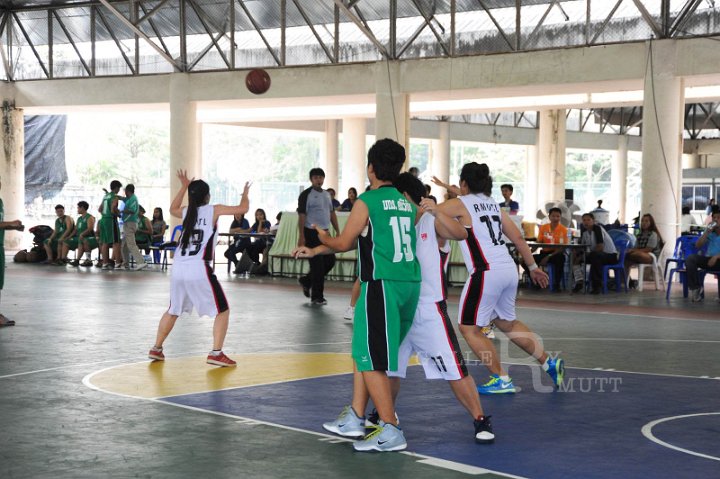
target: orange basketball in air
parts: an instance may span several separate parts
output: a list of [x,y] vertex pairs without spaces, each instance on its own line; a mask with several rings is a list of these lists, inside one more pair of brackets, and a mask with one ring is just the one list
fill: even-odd
[[271,82],[269,74],[263,69],[252,69],[247,75],[245,80],[247,89],[252,93],[257,95],[265,93],[270,88]]

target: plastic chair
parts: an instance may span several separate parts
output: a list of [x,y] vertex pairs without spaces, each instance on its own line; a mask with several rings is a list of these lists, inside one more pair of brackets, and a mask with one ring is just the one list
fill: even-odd
[[628,293],[627,284],[625,277],[624,263],[627,249],[629,248],[630,240],[626,238],[622,238],[614,241],[615,246],[617,250],[619,259],[617,263],[603,266],[602,273],[603,277],[602,282],[602,290],[603,294],[608,294],[608,288],[609,272],[613,269],[616,286],[616,291],[620,291],[621,283],[625,292]]
[[705,248],[696,248],[697,237],[689,236],[684,236],[678,239],[680,244],[679,256],[676,260],[677,266],[670,270],[667,282],[666,300],[669,300],[674,273],[677,273],[680,281],[683,286],[683,296],[688,297],[688,288],[686,278],[685,259],[692,254],[700,254]]
[[629,244],[628,248],[634,248],[636,243],[636,237],[632,234],[626,231],[619,229],[607,229],[608,234],[612,239],[615,244],[619,239],[624,239],[628,240]]
[[169,251],[173,253],[176,249],[179,238],[182,231],[182,225],[178,225],[174,227],[174,228],[169,242],[162,245],[160,247],[163,251],[162,262],[162,266],[160,267],[164,270],[167,269],[168,263],[167,256]]
[[555,279],[554,281],[555,274],[560,274],[561,276],[560,281],[562,289],[567,290],[567,286],[564,271],[561,271],[558,273],[555,272],[555,266],[549,262],[546,267],[549,277],[549,289],[552,293],[554,290]]
[[[643,284],[644,272],[646,268],[650,268],[653,272],[654,279],[655,283],[655,290],[660,290],[660,285],[662,282],[662,289],[665,289],[665,281],[663,272],[662,272],[656,256],[652,253],[648,253],[652,258],[652,264],[643,264],[631,265],[634,266],[638,266],[638,291],[643,291]],[[629,278],[629,271],[628,273],[628,280]]]

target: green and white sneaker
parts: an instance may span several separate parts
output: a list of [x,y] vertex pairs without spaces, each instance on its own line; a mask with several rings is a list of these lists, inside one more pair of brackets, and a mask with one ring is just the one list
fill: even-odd
[[513,384],[512,379],[506,382],[501,379],[498,375],[491,375],[489,381],[484,384],[476,387],[479,394],[502,394],[515,393],[516,390]]
[[400,451],[406,449],[407,445],[403,432],[399,427],[380,421],[373,431],[362,440],[355,442],[353,445],[354,450],[362,452],[376,451],[385,452]]
[[346,406],[337,418],[337,419],[331,422],[323,423],[323,428],[328,431],[341,436],[351,438],[362,438],[365,434],[365,417],[359,418],[351,406]]

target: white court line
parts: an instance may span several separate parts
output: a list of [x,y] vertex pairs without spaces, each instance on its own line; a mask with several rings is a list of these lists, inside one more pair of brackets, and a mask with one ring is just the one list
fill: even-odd
[[[155,398],[143,398],[105,390],[92,384],[90,379],[95,375],[114,367],[110,367],[86,375],[82,381],[85,386],[96,391],[125,398],[148,401],[168,406],[173,406],[192,411],[234,419],[241,424],[259,424],[309,435],[318,436],[320,441],[333,443],[352,442],[352,440],[336,436],[274,423],[206,409],[170,402]],[[493,470],[480,468],[411,452],[401,451],[400,454],[420,459],[419,463],[461,472],[472,475],[490,473],[514,479],[525,479],[520,476],[516,476]]]
[[[628,313],[604,311],[590,311],[579,309],[566,309],[520,306],[516,306],[516,309],[521,310],[535,310],[555,312],[576,313],[581,313],[584,315],[591,314],[615,316],[619,316],[634,317],[640,319],[648,318],[657,319],[663,319],[685,321],[712,322],[717,323],[719,320],[686,318],[673,316],[663,316],[647,315],[639,313]],[[599,305],[589,303],[587,304],[583,304],[583,306],[601,306]]]
[[720,461],[720,457],[711,456],[675,446],[659,439],[652,434],[652,428],[658,424],[684,418],[715,415],[720,415],[720,412],[712,412],[710,413],[701,413],[668,417],[656,420],[644,425],[641,429],[642,434],[649,440],[667,448],[691,455],[711,460]]

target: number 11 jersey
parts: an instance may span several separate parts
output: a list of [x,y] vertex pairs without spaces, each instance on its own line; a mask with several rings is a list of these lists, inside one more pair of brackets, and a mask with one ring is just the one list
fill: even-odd
[[481,194],[471,194],[459,197],[465,206],[472,220],[472,225],[464,225],[468,231],[468,238],[460,243],[461,250],[469,273],[472,274],[492,269],[517,268],[506,247],[507,238],[503,235],[500,208],[497,202],[492,198],[480,193]]
[[[214,253],[216,225],[213,223],[214,211],[214,205],[203,205],[198,208],[197,213],[197,218],[192,232],[183,231],[181,235],[191,234],[190,240],[185,250],[182,247],[179,239],[174,258],[174,264],[199,263],[208,261],[212,261]],[[183,210],[183,221],[187,213],[187,209]]]

